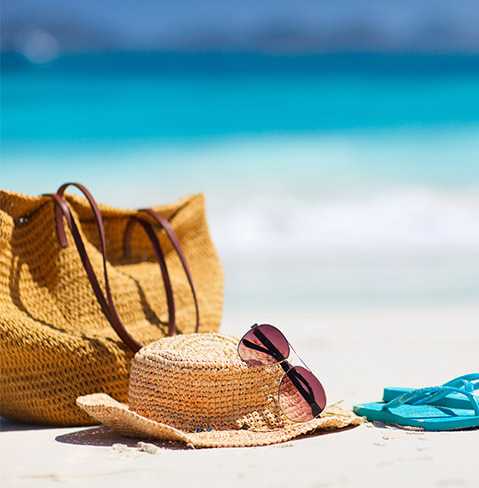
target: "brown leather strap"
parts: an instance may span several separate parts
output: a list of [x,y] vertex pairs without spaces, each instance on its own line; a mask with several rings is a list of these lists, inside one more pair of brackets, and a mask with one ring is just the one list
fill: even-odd
[[[99,235],[100,241],[100,251],[102,255],[104,281],[107,301],[110,311],[110,323],[119,336],[133,352],[137,352],[143,346],[133,338],[127,331],[120,318],[115,306],[112,295],[107,268],[106,249],[106,239],[102,216],[97,204],[94,198],[86,187],[77,183],[65,183],[59,187],[56,194],[62,198],[66,189],[70,186],[74,186],[82,192],[86,198],[93,212]],[[91,278],[91,276],[85,267],[88,277]]]
[[[138,211],[147,214],[153,219],[155,223],[161,226],[165,231],[181,263],[188,281],[194,301],[196,321],[195,330],[198,333],[200,325],[200,316],[198,300],[191,272],[184,254],[179,240],[170,222],[164,217],[157,212],[150,208],[142,209]],[[124,239],[124,249],[125,255],[129,255],[130,251],[130,240],[134,221],[132,219],[125,230]],[[137,221],[142,221],[138,216]]]
[[[68,244],[64,226],[65,219],[70,229],[76,246],[86,273],[96,297],[105,316],[117,334],[131,351],[136,352],[143,346],[129,334],[121,320],[114,304],[110,286],[107,268],[105,232],[101,213],[95,200],[91,194],[83,185],[76,183],[66,183],[59,188],[56,194],[51,195],[55,202],[55,214],[57,235],[61,246],[65,248]],[[99,236],[101,253],[103,262],[104,284],[106,295],[104,294],[89,258],[79,230],[68,205],[63,195],[69,185],[79,189],[85,196],[92,210]],[[170,278],[165,274],[166,264],[158,241],[157,244],[150,238],[161,269],[166,289],[171,290],[166,293],[172,295]],[[175,322],[174,304],[168,299],[169,327],[169,335],[175,334]],[[156,238],[153,228],[147,229],[152,225],[147,223],[144,228],[148,235],[152,234]]]
[[157,236],[153,227],[149,222],[137,217],[132,217],[127,224],[127,229],[132,227],[133,222],[138,222],[145,232],[150,241],[157,260],[159,264],[165,291],[168,311],[168,335],[173,336],[176,332],[176,325],[175,306],[173,290],[169,273],[163,251],[162,250]]
[[188,281],[194,301],[196,321],[195,330],[198,333],[200,325],[200,316],[199,305],[195,288],[191,272],[184,254],[179,240],[170,222],[154,210],[150,208],[140,209],[141,212],[145,212],[153,218],[155,222],[161,226],[165,231],[179,258]]
[[[65,218],[72,233],[73,238],[91,285],[104,314],[109,317],[110,312],[109,307],[106,301],[95,273],[94,272],[89,259],[82,239],[78,230],[78,228],[72,216],[69,208],[64,199],[55,194],[51,195],[56,204],[56,217],[58,214],[58,210],[62,216],[59,218]],[[61,239],[67,246],[66,235],[64,235],[65,240]],[[57,229],[59,220],[57,218]]]
[[60,243],[67,243],[63,220],[65,219],[70,229],[78,252],[84,268],[98,302],[103,313],[117,334],[130,350],[137,352],[142,346],[128,332],[123,324],[113,303],[106,265],[106,257],[103,251],[105,250],[104,229],[102,219],[98,220],[98,229],[100,237],[100,249],[104,263],[104,279],[105,283],[106,297],[103,292],[88,255],[83,241],[77,225],[66,202],[62,196],[58,193],[51,196],[55,202],[56,222],[57,230],[61,229],[59,236]]

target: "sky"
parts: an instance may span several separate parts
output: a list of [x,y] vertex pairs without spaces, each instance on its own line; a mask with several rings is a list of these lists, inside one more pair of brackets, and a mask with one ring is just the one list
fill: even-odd
[[476,0],[406,0],[398,1],[376,0],[348,0],[322,1],[300,0],[243,0],[239,2],[224,0],[178,0],[172,1],[150,0],[113,0],[72,2],[64,0],[3,0],[0,45],[2,50],[29,51],[34,46],[43,46],[60,51],[110,50],[217,50],[316,51],[456,51],[475,52],[479,51],[479,6]]

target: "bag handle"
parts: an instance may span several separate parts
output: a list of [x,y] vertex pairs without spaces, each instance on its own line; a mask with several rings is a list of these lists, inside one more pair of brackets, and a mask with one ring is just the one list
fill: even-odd
[[[106,253],[106,241],[103,220],[96,201],[86,187],[78,183],[65,183],[51,196],[55,203],[55,216],[57,236],[62,247],[66,247],[68,243],[63,222],[66,221],[70,229],[84,268],[98,302],[105,316],[117,334],[132,352],[137,352],[143,345],[132,337],[126,329],[120,318],[113,301],[107,268]],[[86,198],[92,210],[99,236],[100,244],[100,252],[102,256],[104,281],[106,296],[103,292],[88,255],[78,227],[64,198],[64,192],[69,186],[73,186],[80,190]],[[172,336],[175,332],[175,321],[174,302],[170,299],[173,295],[169,276],[163,254],[154,230],[148,222],[141,226],[149,236],[151,242],[161,270],[167,298],[169,321],[168,333]]]
[[[174,249],[179,259],[187,278],[194,302],[195,310],[195,332],[199,332],[200,322],[200,316],[199,305],[195,288],[191,272],[179,240],[169,220],[162,216],[157,212],[149,207],[144,209],[139,209],[139,213],[144,213],[152,218],[156,224],[160,226],[164,230]],[[133,229],[133,224],[136,222],[143,223],[148,221],[138,216],[137,217],[130,219],[125,230],[124,239],[124,252],[127,257],[130,253],[130,242]],[[153,229],[153,227],[150,223],[151,228]]]
[[175,305],[173,289],[165,257],[158,238],[152,225],[148,222],[133,217],[134,220],[137,220],[145,232],[150,241],[157,260],[159,264],[164,286],[168,311],[168,335],[171,336],[176,334],[176,322]]

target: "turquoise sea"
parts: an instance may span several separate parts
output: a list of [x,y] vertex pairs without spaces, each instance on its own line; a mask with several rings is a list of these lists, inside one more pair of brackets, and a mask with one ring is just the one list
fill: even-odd
[[67,54],[37,65],[16,54],[2,54],[1,117],[1,187],[34,194],[50,191],[64,180],[81,180],[90,186],[99,199],[117,205],[140,206],[168,200],[189,192],[206,191],[212,232],[227,269],[227,298],[237,304],[285,302],[319,307],[455,303],[478,303],[479,292],[479,55],[450,54],[333,54],[171,53],[110,53]]

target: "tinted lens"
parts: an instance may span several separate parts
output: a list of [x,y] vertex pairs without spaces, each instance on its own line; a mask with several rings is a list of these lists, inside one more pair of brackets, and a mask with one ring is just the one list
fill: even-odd
[[244,335],[239,344],[238,349],[238,353],[241,359],[251,365],[264,365],[277,363],[287,358],[290,351],[288,342],[282,333],[274,326],[266,324],[262,324],[253,328]]
[[293,368],[284,376],[280,385],[279,394],[279,400],[280,406],[285,415],[292,421],[301,422],[310,420],[318,416],[324,409],[326,405],[326,395],[323,386],[312,372],[305,368],[299,366]]

